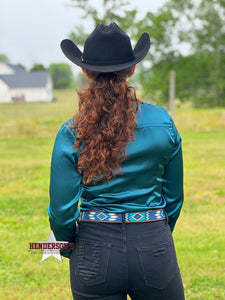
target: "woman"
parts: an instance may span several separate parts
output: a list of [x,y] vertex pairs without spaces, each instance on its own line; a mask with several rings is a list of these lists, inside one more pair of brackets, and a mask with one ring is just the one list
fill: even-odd
[[[138,100],[134,89],[128,85],[127,80],[134,73],[135,65],[145,57],[150,47],[150,39],[148,34],[144,32],[133,51],[128,36],[115,23],[105,26],[100,23],[87,39],[82,53],[71,40],[62,40],[61,47],[65,55],[73,62],[81,67],[90,80],[89,88],[78,92],[80,100],[79,109],[74,118],[64,123],[57,134],[52,156],[50,187],[50,204],[48,209],[51,227],[58,241],[75,242],[75,248],[71,250],[63,250],[62,254],[70,259],[70,269],[71,287],[74,299],[79,300],[92,299],[119,300],[126,299],[128,293],[132,300],[148,300],[152,299],[175,300],[184,299],[184,292],[171,233],[178,218],[183,201],[183,179],[181,139],[171,118],[165,110],[157,106],[146,104]],[[78,204],[79,198],[81,200],[79,213]]]

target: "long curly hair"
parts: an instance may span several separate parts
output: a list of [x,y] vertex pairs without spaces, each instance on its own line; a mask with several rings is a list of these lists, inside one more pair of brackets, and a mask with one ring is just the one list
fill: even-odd
[[137,126],[136,115],[141,101],[137,99],[135,89],[127,84],[127,77],[133,69],[131,68],[117,72],[111,73],[99,73],[86,70],[87,74],[90,79],[90,84],[88,88],[78,91],[79,101],[79,111],[74,115],[70,128],[76,131],[76,141],[73,146],[73,149],[82,149],[77,163],[77,167],[82,176],[82,180],[84,184],[93,183],[103,180],[109,181],[117,174],[121,174],[122,170],[120,164],[126,157],[126,153],[125,149],[128,141],[134,141],[134,132]]

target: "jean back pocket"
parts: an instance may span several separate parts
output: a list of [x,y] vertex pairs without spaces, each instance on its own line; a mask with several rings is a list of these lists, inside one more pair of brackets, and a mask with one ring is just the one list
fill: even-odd
[[176,256],[173,240],[157,245],[149,247],[137,248],[140,260],[142,266],[145,284],[148,286],[156,288],[161,289],[165,288],[170,281],[175,275],[179,269]]
[[87,285],[96,285],[105,282],[106,278],[110,254],[111,244],[107,243],[103,241],[93,241],[84,239],[80,239],[76,242],[74,251],[75,257],[74,256],[75,270],[75,275],[79,277],[82,282]]

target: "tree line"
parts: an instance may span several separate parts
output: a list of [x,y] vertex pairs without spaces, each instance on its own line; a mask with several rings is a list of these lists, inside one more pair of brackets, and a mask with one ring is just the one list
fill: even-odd
[[[87,20],[91,21],[94,29],[100,21],[106,25],[115,21],[131,38],[132,44],[135,45],[142,32],[149,32],[151,39],[151,48],[145,60],[138,64],[135,74],[130,80],[139,84],[138,88],[142,91],[142,99],[151,99],[155,103],[162,105],[168,102],[169,71],[174,70],[176,74],[176,97],[181,102],[189,101],[196,106],[225,106],[225,4],[225,0],[168,0],[154,13],[148,10],[142,18],[138,17],[138,9],[130,7],[129,0],[101,0],[102,9],[97,8],[92,0],[71,0],[71,9],[80,9],[83,13],[82,22],[69,34],[69,38],[82,48],[85,40],[89,34],[84,26]],[[78,81],[77,86],[85,85],[85,77],[80,75],[74,80],[70,65],[65,63],[53,63],[47,69],[41,64],[35,64],[30,71],[48,70],[52,77],[54,88],[65,88],[74,87],[74,83]],[[183,54],[181,50],[183,45],[188,49],[188,54]],[[8,58],[0,55],[0,61]]]
[[[134,79],[140,83],[142,88],[144,98],[149,98],[162,105],[168,101],[168,93],[169,71],[176,70],[176,96],[181,102],[190,101],[197,106],[208,105],[208,106],[221,105],[225,105],[225,54],[225,0],[168,0],[154,13],[146,11],[145,16],[140,19],[138,17],[138,9],[135,8],[131,9],[128,0],[102,0],[102,10],[97,9],[92,0],[71,0],[71,7],[82,10],[83,14],[84,25],[87,19],[91,20],[93,24],[93,29],[100,21],[107,25],[111,22],[116,22],[131,38],[134,45],[139,38],[141,33],[148,32],[151,37],[151,46],[149,54],[142,63],[138,64],[136,75]],[[88,35],[82,23],[70,33],[70,38],[82,46]],[[181,47],[182,45],[189,49],[188,54],[185,55],[181,53]]]

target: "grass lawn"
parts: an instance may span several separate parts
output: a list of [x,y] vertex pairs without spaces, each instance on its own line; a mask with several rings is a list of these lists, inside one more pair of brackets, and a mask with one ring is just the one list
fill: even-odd
[[[47,206],[49,202],[48,193],[51,154],[55,136],[61,124],[71,117],[77,106],[75,92],[71,91],[56,91],[57,101],[52,103],[16,104],[0,104],[0,203],[1,207],[0,214],[0,300],[31,299],[72,299],[69,282],[69,267],[67,259],[63,259],[63,263],[51,257],[41,263],[41,254],[32,254],[28,251],[30,242],[42,241],[47,239],[50,232],[47,211]],[[185,187],[185,201],[182,212],[174,232],[174,236],[178,259],[185,287],[186,300],[204,300],[225,299],[225,164],[225,109],[195,110],[184,110],[180,109],[176,114],[175,122],[183,140]]]

